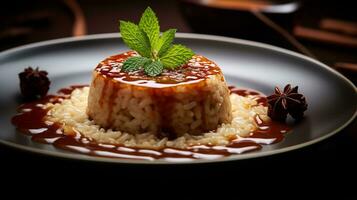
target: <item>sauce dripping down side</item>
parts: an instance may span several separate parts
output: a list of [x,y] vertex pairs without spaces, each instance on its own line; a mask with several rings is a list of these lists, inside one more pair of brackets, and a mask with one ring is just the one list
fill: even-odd
[[[285,124],[272,121],[270,122],[264,122],[259,116],[255,116],[255,121],[258,126],[257,130],[251,133],[250,137],[233,139],[229,145],[223,146],[209,146],[203,145],[197,146],[193,146],[188,149],[184,149],[166,148],[158,150],[139,148],[135,148],[118,145],[106,144],[97,143],[89,138],[84,137],[79,133],[74,130],[64,132],[63,127],[56,123],[48,123],[45,119],[48,111],[41,106],[49,102],[60,102],[62,99],[69,98],[69,95],[73,90],[85,86],[73,86],[68,88],[64,88],[58,91],[59,95],[50,95],[40,100],[33,102],[24,104],[19,107],[19,114],[12,118],[12,122],[20,132],[31,136],[32,140],[43,143],[52,144],[58,148],[89,155],[107,157],[126,159],[152,160],[161,159],[174,162],[184,162],[199,159],[215,159],[235,154],[239,154],[247,152],[261,149],[263,144],[272,144],[280,141],[284,138],[284,134],[291,128]],[[266,105],[266,98],[261,94],[254,91],[239,89],[233,87],[229,87],[230,91],[239,95],[245,96],[250,95],[257,95],[257,100],[261,105]]]

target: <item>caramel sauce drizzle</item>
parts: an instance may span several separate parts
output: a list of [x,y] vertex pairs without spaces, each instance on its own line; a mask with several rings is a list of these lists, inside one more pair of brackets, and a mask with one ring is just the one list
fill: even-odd
[[[91,139],[83,136],[79,133],[73,130],[65,134],[62,126],[57,123],[46,123],[45,118],[48,111],[41,106],[49,102],[57,103],[62,99],[69,98],[69,94],[76,88],[85,87],[83,86],[73,86],[69,88],[64,88],[58,91],[59,95],[50,95],[37,101],[24,104],[19,107],[19,113],[12,118],[12,122],[21,133],[31,136],[32,140],[41,143],[51,144],[58,148],[80,153],[95,156],[128,159],[151,160],[161,159],[174,162],[183,162],[198,159],[215,159],[236,154],[259,150],[263,145],[276,143],[282,141],[285,133],[290,130],[289,126],[285,124],[272,121],[268,122],[264,122],[259,116],[255,116],[255,121],[259,128],[252,132],[249,137],[243,138],[232,138],[231,144],[224,146],[209,146],[205,145],[193,146],[187,149],[164,148],[159,150],[140,148],[127,147],[122,145],[105,144],[97,143]],[[230,91],[239,95],[245,96],[250,95],[257,95],[257,100],[261,105],[266,105],[266,97],[257,92],[243,89],[238,89],[234,87],[229,87]]]

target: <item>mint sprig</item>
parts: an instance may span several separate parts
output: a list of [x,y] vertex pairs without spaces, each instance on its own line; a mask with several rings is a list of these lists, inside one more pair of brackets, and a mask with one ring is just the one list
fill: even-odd
[[155,47],[157,42],[158,42],[160,33],[160,28],[158,19],[155,14],[150,7],[148,7],[143,14],[138,25],[141,30],[146,34],[150,42],[151,50],[154,50]]
[[139,70],[143,68],[145,73],[150,76],[156,76],[162,73],[163,68],[174,69],[186,63],[195,54],[192,50],[182,45],[174,45],[172,44],[175,37],[176,29],[170,29],[161,34],[160,33],[160,28],[158,19],[152,9],[149,6],[144,12],[140,20],[138,25],[131,22],[120,21],[120,30],[124,43],[131,49],[136,51],[141,56],[137,57],[133,57],[126,60],[123,65],[122,70],[129,72]]
[[163,64],[159,61],[154,61],[148,64],[144,65],[144,70],[147,75],[152,76],[156,76],[162,72],[163,68]]
[[123,64],[122,69],[129,72],[138,70],[143,66],[152,62],[151,59],[144,57],[130,57],[132,58],[128,58]]
[[147,36],[138,26],[133,23],[130,22],[120,21],[120,29],[122,36],[123,40],[127,45],[130,48],[138,52],[141,56],[146,57],[150,57],[151,52],[150,49],[150,42]]
[[170,29],[166,31],[165,31],[160,38],[160,39],[157,44],[158,54],[159,57],[166,53],[167,51],[171,46],[175,36],[176,30],[177,29]]
[[182,45],[172,45],[160,59],[160,60],[167,68],[174,69],[177,65],[181,65],[185,63],[192,57],[193,53],[194,52],[190,49],[189,49]]

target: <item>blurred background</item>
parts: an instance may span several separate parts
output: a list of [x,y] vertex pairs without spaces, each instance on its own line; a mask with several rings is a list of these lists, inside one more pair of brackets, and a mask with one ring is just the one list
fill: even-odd
[[12,0],[6,2],[6,6],[0,7],[0,51],[13,47],[29,43],[58,38],[91,34],[114,32],[118,32],[118,20],[125,20],[138,21],[142,12],[147,6],[151,6],[158,14],[162,29],[177,28],[179,32],[188,32],[220,35],[246,39],[268,43],[302,53],[317,59],[336,69],[356,83],[357,79],[357,13],[352,1],[343,0],[217,0],[103,0]]

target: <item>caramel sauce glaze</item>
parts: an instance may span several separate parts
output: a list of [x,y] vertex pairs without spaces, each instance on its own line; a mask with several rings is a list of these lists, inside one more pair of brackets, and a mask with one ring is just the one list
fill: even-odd
[[[55,123],[46,123],[45,118],[48,111],[40,106],[50,102],[60,102],[62,99],[69,98],[69,94],[75,89],[84,86],[74,86],[59,90],[59,95],[50,95],[40,100],[24,104],[19,107],[19,113],[12,118],[12,122],[20,132],[31,136],[32,140],[38,142],[52,144],[58,148],[89,155],[105,157],[128,159],[151,160],[161,159],[174,162],[187,161],[198,159],[214,159],[232,155],[261,149],[263,144],[270,144],[278,142],[284,138],[284,134],[291,128],[285,124],[272,121],[268,122],[263,122],[259,116],[254,117],[257,125],[258,129],[251,133],[250,137],[242,138],[233,138],[230,144],[226,146],[206,146],[208,145],[193,146],[188,149],[184,149],[166,148],[158,150],[127,147],[119,145],[105,144],[99,144],[89,138],[84,137],[79,133],[74,130],[70,131],[67,130],[65,135],[62,125]],[[266,98],[258,93],[254,91],[239,89],[233,87],[229,87],[230,91],[239,95],[257,95],[257,101],[264,105],[266,104]]]
[[162,74],[154,77],[147,76],[144,72],[143,69],[131,72],[124,72],[120,70],[125,60],[129,58],[137,55],[137,53],[133,51],[128,52],[112,56],[99,63],[95,70],[95,71],[104,76],[111,79],[115,80],[119,82],[129,82],[134,83],[141,86],[147,86],[159,88],[174,86],[179,84],[190,83],[198,82],[205,79],[210,75],[221,74],[220,68],[213,62],[202,56],[198,55],[193,56],[191,60],[188,61],[188,63],[174,70],[164,69]]

